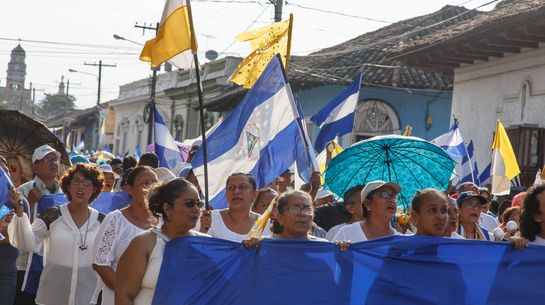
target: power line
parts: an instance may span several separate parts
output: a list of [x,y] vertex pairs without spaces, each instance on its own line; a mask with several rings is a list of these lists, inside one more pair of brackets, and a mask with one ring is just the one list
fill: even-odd
[[355,18],[362,19],[375,22],[385,23],[390,24],[394,23],[394,22],[377,19],[372,18],[368,17],[360,16],[353,15],[340,12],[333,11],[321,9],[310,7],[305,6],[294,3],[289,2],[285,1],[286,5],[289,5],[297,7],[304,9],[316,11],[326,13],[338,15],[342,16]]
[[[251,22],[249,26],[247,26],[245,30],[242,32],[245,32],[249,30],[262,15],[266,12],[269,7],[265,7],[265,9]],[[220,52],[218,56],[220,56],[226,53],[226,51],[230,49],[237,41],[235,38],[230,45],[225,48],[222,52]]]
[[[46,44],[60,45],[71,46],[84,47],[91,48],[112,49],[117,49],[117,46],[93,44],[76,43],[62,42],[52,41],[34,40],[18,39],[12,38],[0,37],[0,40],[10,41],[21,42],[33,43]],[[139,50],[135,48],[131,50]]]
[[[408,35],[414,34],[419,32],[423,30],[429,29],[442,24],[456,19],[471,12],[475,11],[480,8],[494,3],[501,0],[493,0],[478,6],[472,9],[469,9],[459,14],[449,18],[432,24],[427,26],[408,31],[402,34],[387,38],[371,43],[364,45],[360,47],[350,48],[342,50],[326,52],[322,53],[315,54],[311,54],[305,55],[308,57],[315,57],[332,56],[349,53],[362,50],[370,49],[370,48],[386,42],[399,39]],[[442,11],[439,11],[428,17],[430,17]]]

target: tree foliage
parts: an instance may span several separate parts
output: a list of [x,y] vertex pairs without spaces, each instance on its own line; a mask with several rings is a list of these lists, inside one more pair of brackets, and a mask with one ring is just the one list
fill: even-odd
[[43,115],[48,116],[54,115],[59,113],[60,111],[67,110],[75,109],[75,97],[71,95],[45,94],[46,98],[40,102],[39,106],[40,106]]

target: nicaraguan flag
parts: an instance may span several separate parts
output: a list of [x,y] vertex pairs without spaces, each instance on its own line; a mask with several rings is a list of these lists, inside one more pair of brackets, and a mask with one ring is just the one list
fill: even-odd
[[473,157],[474,153],[474,146],[471,140],[467,147],[467,154],[463,157],[461,165],[461,175],[460,183],[467,182],[472,182],[476,184],[476,185],[480,185],[479,180],[479,175],[478,171],[477,164]]
[[310,182],[311,175],[313,171],[318,171],[319,167],[317,161],[317,155],[314,149],[311,145],[311,141],[308,135],[305,123],[304,118],[303,112],[299,102],[295,100],[296,105],[298,114],[297,122],[301,131],[301,136],[297,140],[297,156],[296,161],[297,171],[300,178],[306,183]]
[[324,149],[326,144],[337,136],[342,136],[352,131],[354,119],[354,110],[357,104],[359,95],[362,74],[360,71],[356,76],[352,84],[343,91],[323,108],[318,113],[311,117],[311,121],[321,128],[316,138],[315,145],[314,145],[316,152],[320,152]]
[[491,163],[489,163],[487,167],[480,173],[479,178],[479,186],[486,186],[486,184],[490,183],[490,177]]
[[[257,187],[261,188],[270,183],[294,163],[297,155],[296,144],[297,139],[300,135],[296,120],[296,111],[291,90],[280,59],[276,56],[271,61],[260,77],[248,92],[245,97],[210,135],[206,140],[209,172],[209,197],[211,206],[216,209],[226,207],[225,194],[225,188],[226,178],[231,174],[237,172],[251,173],[256,179]],[[198,150],[192,161],[193,170],[199,181],[200,185],[204,187],[204,170],[202,149]]]
[[154,114],[154,132],[155,152],[159,159],[160,163],[160,167],[165,167],[170,169],[174,169],[178,164],[184,162],[181,152],[176,144],[174,139],[157,109],[155,107]]
[[454,159],[462,158],[467,155],[467,151],[465,147],[463,139],[457,123],[455,121],[449,130],[450,131],[432,140],[431,143],[432,143],[442,148]]

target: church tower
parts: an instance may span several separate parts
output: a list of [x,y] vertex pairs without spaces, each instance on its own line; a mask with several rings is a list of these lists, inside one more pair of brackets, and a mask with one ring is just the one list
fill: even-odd
[[11,51],[11,58],[9,63],[8,63],[6,87],[9,89],[14,90],[24,89],[25,78],[26,74],[26,68],[25,59],[26,55],[24,50],[19,44]]

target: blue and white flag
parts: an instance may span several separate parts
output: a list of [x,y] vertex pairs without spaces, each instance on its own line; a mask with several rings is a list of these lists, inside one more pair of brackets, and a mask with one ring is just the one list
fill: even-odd
[[491,183],[491,179],[490,175],[491,169],[491,163],[489,163],[487,167],[483,170],[479,176],[479,186],[483,186],[483,187],[490,183]]
[[77,147],[76,148],[76,152],[78,153],[82,151],[84,152],[85,150],[85,145],[84,140],[81,140]]
[[164,167],[168,168],[172,170],[180,163],[184,162],[182,155],[172,135],[164,122],[164,121],[156,107],[154,113],[154,134],[155,152],[159,159],[160,163],[160,167]]
[[0,207],[1,207],[9,202],[9,188],[14,186],[8,174],[1,168],[0,169]]
[[[274,57],[260,77],[248,92],[245,97],[210,135],[206,140],[209,172],[209,203],[216,209],[226,207],[225,194],[225,188],[226,178],[231,174],[237,172],[251,173],[255,178],[259,189],[273,181],[294,163],[297,155],[296,142],[300,134],[296,120],[296,111],[291,90],[281,62],[278,57]],[[193,170],[199,181],[200,185],[204,188],[204,174],[203,153],[201,147],[192,160]]]
[[136,159],[139,160],[141,156],[141,150],[139,145],[137,145],[135,149],[134,154]]
[[464,142],[458,125],[455,121],[449,130],[450,131],[432,140],[431,143],[432,143],[442,148],[452,157],[450,158],[457,159],[462,158],[467,155],[467,151],[465,147]]
[[315,115],[311,117],[311,121],[320,127],[320,131],[316,137],[315,146],[316,152],[320,152],[324,149],[326,144],[336,138],[335,137],[344,135],[352,131],[355,116],[354,111],[358,101],[360,87],[362,76],[361,72],[356,75],[352,84],[331,101]]
[[313,171],[319,171],[319,167],[317,161],[317,155],[315,149],[310,145],[311,141],[308,135],[304,119],[303,111],[299,102],[295,100],[296,105],[298,114],[297,122],[300,130],[302,134],[297,140],[297,152],[296,165],[298,174],[301,179],[306,183],[310,182],[311,175]]
[[479,186],[479,182],[478,180],[479,176],[478,171],[477,164],[473,157],[474,153],[474,146],[471,140],[467,147],[467,155],[463,157],[461,165],[460,179],[460,183],[468,182],[472,182]]

